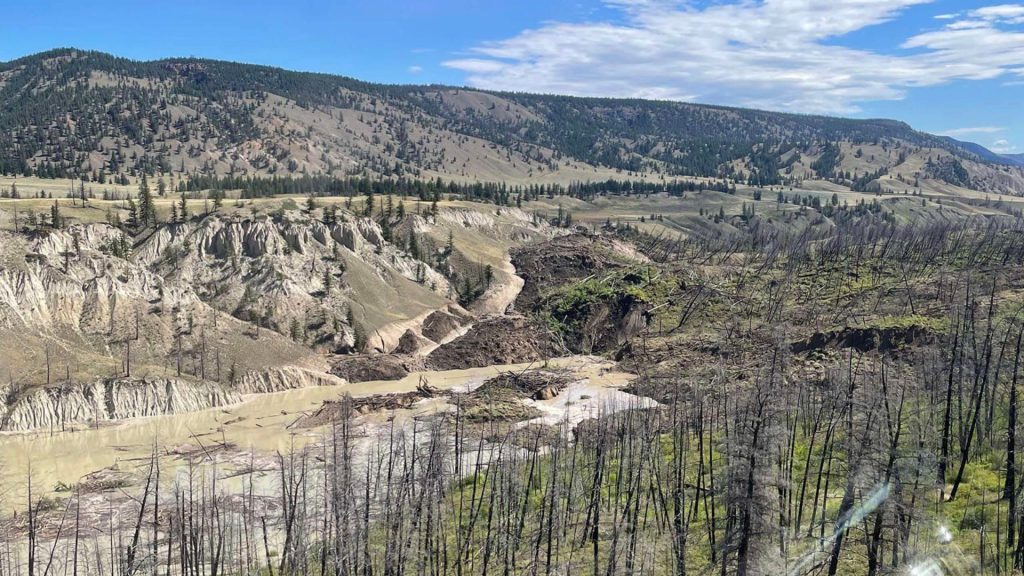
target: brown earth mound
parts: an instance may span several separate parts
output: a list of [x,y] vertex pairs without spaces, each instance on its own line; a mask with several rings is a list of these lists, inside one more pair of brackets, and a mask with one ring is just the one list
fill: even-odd
[[537,400],[550,400],[559,394],[572,380],[563,370],[559,372],[544,370],[531,370],[520,372],[506,372],[487,380],[479,387],[472,391],[472,395],[479,398],[485,398],[497,395],[511,395],[521,398],[531,398]]
[[341,356],[332,360],[331,373],[352,382],[381,381],[399,380],[412,372],[423,370],[425,366],[422,358],[400,354],[380,354],[376,355]]
[[394,354],[414,354],[423,347],[430,343],[428,340],[418,335],[412,329],[408,329],[399,340],[397,346],[393,351]]
[[424,337],[434,341],[439,342],[455,330],[464,325],[466,320],[443,310],[438,310],[429,315],[424,321],[422,327],[421,332]]
[[546,359],[565,355],[565,351],[547,330],[534,321],[521,316],[503,316],[487,318],[476,324],[464,335],[439,347],[428,356],[427,363],[429,368],[439,370],[461,369],[494,365],[541,361]]
[[901,327],[888,327],[884,328],[874,327],[858,328],[848,327],[838,330],[816,333],[806,339],[791,344],[791,350],[795,353],[807,352],[831,346],[842,348],[853,348],[862,353],[874,350],[885,352],[896,350],[905,346],[927,344],[934,342],[935,334],[927,327],[915,325]]
[[517,275],[524,279],[524,285],[514,305],[520,310],[532,310],[541,300],[542,292],[548,289],[604,273],[614,269],[622,268],[636,254],[630,254],[627,249],[612,238],[597,235],[575,234],[555,238],[546,242],[528,245],[512,251],[512,261]]

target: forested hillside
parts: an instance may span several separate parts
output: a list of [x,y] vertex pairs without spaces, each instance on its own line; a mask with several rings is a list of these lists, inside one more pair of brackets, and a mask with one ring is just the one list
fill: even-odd
[[673,102],[500,93],[436,86],[396,86],[372,84],[344,77],[209,60],[183,59],[137,62],[101,53],[60,49],[0,64],[0,170],[3,174],[79,178],[94,182],[135,183],[142,174],[192,179],[197,176],[310,175],[446,178],[468,181],[600,181],[619,173],[648,178],[711,177],[758,185],[799,185],[808,180],[820,180],[863,191],[902,192],[944,187],[1014,194],[1024,191],[1024,172],[1010,161],[974,146],[920,132],[901,122],[809,116]]

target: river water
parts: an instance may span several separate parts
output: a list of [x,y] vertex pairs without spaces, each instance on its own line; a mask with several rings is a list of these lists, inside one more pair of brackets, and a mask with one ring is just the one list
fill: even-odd
[[[181,414],[135,419],[99,427],[60,432],[3,433],[0,437],[0,510],[25,509],[30,474],[34,496],[55,492],[59,483],[74,485],[85,475],[112,467],[137,467],[147,462],[155,443],[165,459],[172,462],[174,447],[200,447],[225,443],[258,453],[271,454],[307,444],[322,438],[323,429],[293,429],[288,427],[302,416],[316,409],[326,400],[335,400],[347,393],[355,397],[413,391],[422,378],[438,389],[471,388],[504,371],[541,367],[537,363],[505,365],[461,370],[413,373],[399,381],[377,381],[316,388],[305,388],[275,393],[248,396],[234,406]],[[580,380],[554,400],[536,403],[549,423],[565,417],[575,421],[595,415],[601,405],[628,396],[616,389],[632,379],[631,375],[613,371],[611,363],[594,357],[576,356],[550,360],[546,365],[572,371]]]

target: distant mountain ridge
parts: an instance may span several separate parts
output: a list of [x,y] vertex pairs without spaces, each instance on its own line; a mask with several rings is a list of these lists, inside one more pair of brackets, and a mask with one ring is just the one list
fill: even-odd
[[998,164],[1002,164],[1018,166],[1024,166],[1024,154],[1016,154],[1018,155],[996,153],[981,145],[973,142],[957,140],[951,137],[945,137],[949,142],[986,161]]
[[1019,154],[1002,154],[1001,157],[1017,165],[1024,166],[1024,153]]
[[[763,185],[792,184],[808,179],[832,180],[850,186],[868,176],[871,187],[888,173],[918,180],[956,176],[948,184],[988,191],[1024,194],[1024,175],[1005,175],[1005,166],[1019,162],[976,145],[917,131],[902,122],[881,119],[857,120],[674,102],[493,92],[463,88],[372,84],[341,76],[193,58],[139,62],[97,52],[60,48],[0,64],[0,173],[104,180],[138,178],[142,173],[182,178],[197,174],[267,176],[317,174],[444,178],[481,181],[544,180],[550,181],[599,180],[617,174],[675,177],[729,178]],[[874,154],[875,162],[854,162],[849,156],[865,146],[882,146],[886,159]],[[925,169],[947,158],[941,171]]]

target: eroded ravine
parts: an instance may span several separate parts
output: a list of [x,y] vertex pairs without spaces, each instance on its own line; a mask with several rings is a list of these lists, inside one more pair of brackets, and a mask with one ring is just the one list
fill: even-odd
[[[81,424],[68,431],[42,430],[0,434],[0,507],[6,510],[24,510],[31,477],[32,494],[59,496],[61,492],[94,472],[135,473],[147,464],[155,446],[164,470],[179,470],[189,462],[188,456],[217,446],[218,474],[230,475],[245,467],[248,457],[265,458],[323,440],[327,426],[308,427],[296,426],[298,421],[326,403],[348,395],[355,397],[408,393],[424,382],[436,390],[470,389],[503,372],[543,367],[563,369],[573,378],[573,384],[560,396],[542,401],[528,400],[540,415],[536,420],[541,423],[576,422],[596,415],[611,404],[628,405],[637,399],[618,390],[634,376],[616,370],[614,363],[595,357],[572,356],[529,363],[499,364],[476,368],[412,372],[398,380],[348,383],[338,380],[282,390],[285,386],[247,388],[229,404],[206,409],[102,423],[94,429]],[[441,343],[460,338],[481,319],[504,315],[525,287],[506,251],[504,259],[495,269],[497,282],[469,309],[473,317],[451,332]],[[382,410],[360,417],[365,428],[372,430],[397,414]],[[439,406],[438,402],[425,401],[398,417],[419,417]],[[391,336],[407,329],[422,330],[423,316],[404,322]],[[421,349],[419,355],[428,355],[431,349]],[[374,442],[372,431],[366,441]]]

